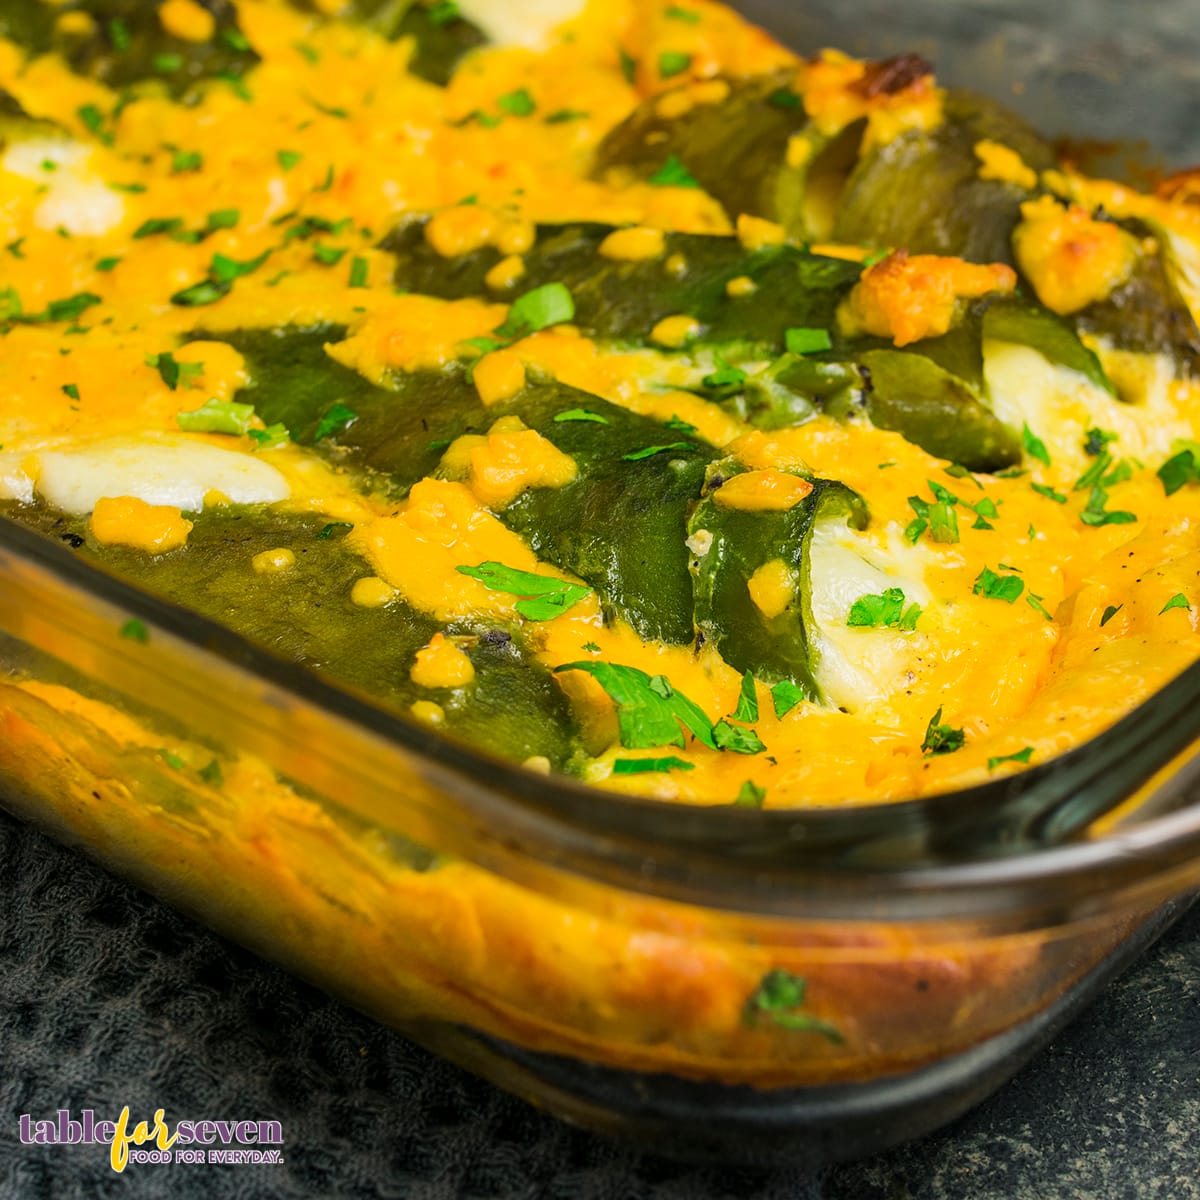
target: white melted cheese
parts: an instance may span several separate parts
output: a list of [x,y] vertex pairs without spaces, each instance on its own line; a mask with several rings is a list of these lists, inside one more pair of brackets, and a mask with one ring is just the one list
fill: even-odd
[[1156,461],[1170,456],[1174,440],[1191,436],[1192,426],[1178,409],[1171,365],[1158,356],[1113,353],[1115,374],[1118,358],[1126,375],[1131,361],[1136,360],[1138,404],[1116,399],[1078,372],[1054,365],[1030,347],[989,341],[984,345],[985,377],[993,411],[1003,421],[1019,431],[1025,424],[1048,446],[1055,472],[1063,477],[1084,470],[1090,461],[1082,448],[1089,428],[1098,427],[1119,435],[1112,452],[1117,456]]
[[923,572],[931,560],[926,546],[909,544],[896,529],[877,536],[857,531],[840,521],[818,522],[810,541],[811,618],[808,632],[814,653],[816,682],[830,702],[852,712],[886,701],[910,669],[925,640],[919,631],[847,626],[847,618],[854,603],[863,596],[880,594],[891,588],[903,589],[906,607],[914,602],[926,610],[934,601]]
[[0,159],[0,169],[44,186],[47,192],[34,212],[34,222],[41,230],[54,231],[61,228],[73,236],[99,236],[118,226],[125,216],[125,203],[121,196],[91,170],[92,148],[80,143],[57,137],[36,137],[12,142]]
[[558,26],[580,14],[585,6],[584,0],[524,0],[520,3],[501,4],[493,0],[460,0],[459,7],[464,16],[483,31],[491,41],[499,45],[520,46],[535,50],[544,48],[550,41],[552,33]]
[[180,437],[113,438],[77,447],[47,451],[32,455],[37,493],[52,506],[73,514],[89,514],[101,498],[133,497],[153,505],[173,506],[189,513],[203,510],[206,495],[216,491],[235,504],[274,503],[288,498],[291,491],[282,473],[259,457]]

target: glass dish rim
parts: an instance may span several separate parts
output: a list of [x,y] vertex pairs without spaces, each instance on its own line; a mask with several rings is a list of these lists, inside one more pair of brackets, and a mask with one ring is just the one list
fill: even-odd
[[[307,704],[468,785],[456,793],[478,819],[516,834],[523,851],[535,850],[538,859],[643,892],[670,886],[672,861],[685,854],[692,890],[699,870],[705,873],[703,892],[710,902],[720,895],[735,909],[754,897],[853,896],[867,883],[886,880],[891,897],[918,902],[951,893],[976,897],[971,910],[988,911],[985,896],[1072,882],[1081,896],[1118,883],[1134,886],[1200,856],[1200,800],[1086,840],[1064,840],[1082,827],[1068,804],[1082,784],[1105,785],[1101,808],[1114,807],[1161,769],[1200,738],[1200,660],[1113,725],[1057,759],[1003,779],[926,797],[857,806],[778,810],[688,805],[606,791],[567,777],[543,775],[441,734],[243,638],[217,622],[120,579],[0,513],[0,550],[49,573],[58,583],[95,598],[178,639],[201,656],[212,655]],[[992,805],[987,822],[967,832],[967,855],[940,835],[974,805]],[[925,836],[926,858],[906,857],[900,841]],[[1015,833],[1024,827],[1042,839],[1013,850]],[[647,859],[664,867],[658,881],[644,878]]]

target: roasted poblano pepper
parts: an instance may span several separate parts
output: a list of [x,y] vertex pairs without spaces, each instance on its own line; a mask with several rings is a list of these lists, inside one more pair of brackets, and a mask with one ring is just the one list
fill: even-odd
[[[798,326],[834,329],[837,305],[862,272],[860,264],[811,253],[790,244],[747,252],[736,238],[668,233],[663,254],[655,259],[634,261],[606,258],[600,248],[613,229],[607,225],[579,224],[541,227],[535,246],[523,257],[525,271],[520,280],[521,291],[558,281],[571,289],[576,311],[574,323],[590,336],[611,340],[647,342],[656,323],[669,316],[690,315],[700,326],[699,340],[706,343],[749,342],[782,352],[787,328]],[[502,256],[492,247],[447,261],[428,244],[421,221],[399,226],[381,245],[397,257],[396,284],[409,290],[450,299],[491,295],[484,278]],[[744,276],[754,281],[754,290],[732,297],[725,290],[731,280]]]
[[[416,75],[440,86],[447,83],[460,59],[470,50],[487,42],[484,34],[473,24],[461,16],[456,5],[446,0],[348,0],[344,14],[390,40],[411,37],[414,41],[414,52],[408,68]],[[312,0],[297,0],[300,7],[313,8]]]
[[1016,117],[994,103],[967,93],[951,91],[945,99],[945,121],[931,130],[909,131],[862,156],[851,174],[837,208],[833,236],[840,241],[960,257],[977,262],[1013,262],[1012,234],[1020,219],[1020,206],[1031,194],[1012,182],[979,179],[980,160],[974,149],[980,141],[993,141],[1016,151],[1028,167],[1038,171],[1057,165],[1052,148]]
[[[869,517],[865,501],[842,483],[810,478],[812,492],[787,511],[750,511],[722,505],[718,499],[720,486],[746,469],[732,459],[710,465],[702,498],[692,513],[688,526],[697,628],[730,665],[771,685],[784,685],[776,700],[780,712],[801,696],[819,699],[808,630],[811,626],[809,545],[815,525],[821,521],[842,521],[863,529]],[[774,563],[793,593],[780,611],[764,610],[753,600],[751,582],[756,573]]]
[[[353,582],[371,572],[368,565],[346,542],[346,528],[319,516],[285,514],[265,509],[240,507],[208,510],[197,518],[186,548],[156,557],[118,546],[98,547],[89,539],[86,518],[65,518],[43,509],[13,511],[11,515],[53,537],[69,540],[85,558],[144,589],[211,618],[287,660],[308,666],[388,707],[405,712],[416,699],[433,699],[445,709],[447,733],[517,760],[540,754],[560,768],[570,766],[576,730],[569,706],[547,670],[534,662],[522,646],[519,630],[492,623],[452,625],[445,633],[456,638],[475,668],[475,679],[463,689],[425,689],[412,684],[409,674],[415,654],[443,625],[397,599],[382,608],[363,608],[350,600]],[[281,574],[258,574],[251,564],[257,554],[285,548],[295,555],[295,564]]]
[[786,165],[788,144],[793,135],[806,128],[808,121],[801,99],[792,88],[793,71],[737,81],[728,80],[728,97],[716,103],[695,103],[677,116],[663,117],[661,96],[650,97],[606,136],[596,152],[595,174],[616,182],[625,177],[670,182],[673,163],[719,202],[733,218],[743,213],[779,221],[790,231],[802,231],[804,170]]
[[1153,235],[1150,229],[1138,222],[1127,222],[1126,229],[1141,241],[1143,246],[1130,277],[1103,300],[1089,306],[1071,319],[1080,330],[1108,339],[1115,348],[1143,353],[1167,355],[1181,376],[1188,378],[1200,377],[1200,332],[1188,306],[1176,287],[1161,250],[1144,249]]
[[[159,18],[158,6],[141,0],[69,0],[64,4],[49,4],[34,0],[0,0],[0,33],[33,55],[56,52],[75,70],[117,89],[155,79],[173,96],[179,97],[202,79],[222,78],[236,83],[258,59],[238,25],[235,5],[228,0],[197,0],[214,19],[215,33],[211,40],[199,42],[173,36]],[[66,12],[82,12],[93,18],[84,32],[64,32],[59,18]]]
[[266,425],[283,424],[295,442],[349,455],[352,463],[386,475],[387,489],[402,496],[412,484],[434,471],[451,440],[464,434],[483,432],[496,416],[489,415],[461,365],[453,365],[442,372],[393,375],[390,388],[379,387],[358,373],[334,361],[324,347],[345,337],[344,326],[322,325],[308,328],[290,327],[201,336],[230,342],[246,359],[251,382],[237,394],[239,402],[250,403]]
[[[683,433],[561,384],[531,386],[507,408],[577,463],[577,479],[562,487],[527,490],[499,515],[504,522],[527,539],[539,556],[577,575],[595,588],[606,610],[626,620],[645,639],[680,644],[693,640],[692,592],[685,541],[688,511],[700,492],[706,468],[716,451],[692,434]],[[557,421],[556,416],[582,408],[602,420]]]

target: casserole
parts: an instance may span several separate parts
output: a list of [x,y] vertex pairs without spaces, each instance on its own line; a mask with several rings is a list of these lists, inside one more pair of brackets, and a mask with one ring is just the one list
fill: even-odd
[[[91,569],[68,551],[6,526],[4,620],[14,681],[5,688],[3,769],[8,802],[278,957],[294,962],[391,1021],[475,1028],[530,1050],[731,1085],[818,1087],[883,1079],[957,1054],[1051,1006],[1165,899],[1191,882],[1192,813],[1149,819],[1184,799],[1189,775],[1177,762],[1196,732],[1173,714],[1193,710],[1194,669],[1166,682],[1189,658],[1186,638],[1163,638],[1158,694],[1080,753],[964,791],[853,811],[693,811],[597,794],[567,780],[538,777],[439,739],[273,657],[254,645]],[[1118,831],[1062,851],[1029,849],[1091,827],[1094,816],[1130,799]],[[530,729],[527,719],[505,729],[505,749],[520,760],[554,758],[541,743],[515,748]],[[69,544],[87,537],[59,512],[33,518]],[[314,547],[341,537],[327,510],[305,526]],[[223,603],[211,574],[203,580],[193,606]],[[271,556],[280,530],[267,528],[254,552]],[[389,252],[406,252],[402,227]],[[523,701],[495,704],[501,718]]]

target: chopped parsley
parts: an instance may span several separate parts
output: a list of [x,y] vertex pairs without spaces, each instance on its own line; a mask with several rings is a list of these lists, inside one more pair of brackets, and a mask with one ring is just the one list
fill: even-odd
[[1001,575],[985,566],[976,579],[973,589],[974,594],[991,599],[997,599],[1012,604],[1021,596],[1024,590],[1024,582],[1016,575]]
[[276,158],[279,164],[283,170],[288,171],[292,170],[303,159],[303,154],[296,151],[282,149],[277,151]]
[[777,968],[767,973],[747,1001],[743,1013],[743,1023],[752,1026],[763,1020],[768,1020],[778,1027],[795,1032],[809,1032],[821,1035],[834,1044],[842,1044],[845,1038],[836,1027],[803,1010],[805,1004],[807,988],[807,980],[784,969]]
[[696,426],[684,420],[675,413],[670,418],[663,423],[664,428],[683,433],[692,433],[696,432]]
[[604,424],[609,424],[608,419],[602,415],[582,408],[576,408],[557,413],[553,419],[556,423],[589,422]]
[[928,757],[952,753],[962,748],[965,743],[965,734],[963,728],[955,729],[948,725],[940,724],[944,708],[940,706],[929,722],[921,748],[923,754]]
[[625,758],[613,759],[612,770],[614,775],[628,775],[652,773],[666,773],[673,770],[694,770],[694,764],[673,756],[633,759]]
[[953,505],[958,501],[952,497],[948,500],[938,499],[931,503],[918,496],[908,497],[908,503],[916,515],[913,521],[905,528],[904,535],[909,542],[915,544],[927,529],[932,541],[945,544],[956,543],[960,541],[957,514]]
[[211,786],[217,788],[221,787],[224,782],[223,772],[219,762],[214,758],[210,763],[198,772],[200,778]]
[[215,303],[229,293],[232,285],[228,282],[221,282],[209,279],[189,286],[173,294],[170,298],[172,304],[185,307],[198,307]]
[[543,119],[546,124],[559,124],[586,118],[590,115],[588,111],[576,109],[564,108],[549,114]]
[[1095,527],[1113,524],[1129,524],[1137,521],[1137,515],[1128,511],[1107,509],[1108,494],[1105,487],[1098,484],[1092,488],[1087,505],[1080,515],[1084,524]]
[[622,47],[618,49],[620,69],[622,74],[627,83],[631,85],[635,83],[637,70],[637,60]]
[[1059,504],[1067,504],[1068,498],[1066,495],[1049,486],[1031,482],[1030,486],[1036,493]]
[[516,611],[528,620],[537,621],[553,620],[592,593],[592,589],[584,585],[557,578],[523,571],[492,560],[475,566],[457,566],[456,571],[481,582],[490,589],[517,596]]
[[987,761],[987,770],[992,771],[1001,764],[1010,763],[1028,764],[1034,752],[1034,747],[1026,746],[1021,750],[1012,754],[989,757]]
[[743,369],[731,365],[718,353],[714,353],[714,360],[715,371],[703,377],[702,385],[706,388],[717,390],[742,387],[746,382],[748,377]]
[[1036,611],[1040,613],[1046,620],[1053,621],[1053,616],[1044,606],[1042,597],[1030,592],[1026,594],[1026,603]]
[[1113,617],[1119,613],[1124,606],[1122,604],[1114,606],[1110,605],[1106,607],[1101,617],[1099,624],[1102,629]]
[[148,643],[150,639],[149,631],[145,623],[137,619],[129,619],[122,626],[120,630],[120,637],[129,640],[144,644]]
[[699,188],[699,183],[689,170],[675,154],[670,154],[662,166],[649,176],[647,182],[652,185],[678,187]]
[[100,303],[100,297],[92,293],[84,292],[63,299],[52,301],[48,304],[43,316],[45,320],[54,322],[63,321],[76,321],[80,315],[90,307]]
[[146,365],[157,369],[163,381],[171,391],[175,391],[181,384],[186,385],[191,381],[203,374],[203,363],[184,362],[180,364],[170,351],[146,356]]
[[1087,431],[1086,439],[1082,446],[1086,454],[1092,457],[1099,456],[1104,450],[1106,445],[1117,440],[1119,435],[1113,432],[1094,427]]
[[461,13],[456,0],[439,0],[427,8],[426,14],[431,23],[437,26],[443,26],[460,19]]
[[287,427],[281,423],[275,423],[261,430],[255,429],[248,430],[247,434],[256,444],[256,450],[268,450],[287,444],[290,440],[290,433]]
[[772,92],[768,97],[768,103],[777,108],[790,109],[800,108],[800,98],[797,93],[786,87],[781,87]]
[[696,448],[694,444],[685,442],[676,442],[668,444],[652,446],[630,452],[622,456],[624,461],[638,461],[664,453],[678,450],[683,451],[692,450]]
[[205,230],[210,233],[223,229],[235,228],[240,219],[240,209],[233,208],[216,210],[207,214]]
[[351,288],[363,288],[367,287],[369,267],[367,260],[360,256],[355,256],[351,262],[348,285]]
[[594,653],[600,652],[601,647],[595,642],[590,641],[585,643],[581,646],[581,649],[587,652]]
[[554,669],[556,674],[574,671],[586,672],[597,681],[616,705],[620,743],[627,749],[646,749],[667,745],[686,746],[685,730],[711,749],[718,749],[711,721],[697,704],[673,688],[664,675],[652,676],[636,668],[612,663],[585,661],[564,664]]
[[219,284],[228,284],[239,278],[252,273],[264,264],[272,253],[268,249],[254,259],[239,261],[219,253],[213,255],[210,265],[210,278]]
[[733,715],[733,719],[747,723],[753,723],[759,719],[759,708],[755,678],[752,672],[748,671],[744,674],[740,688],[738,704]]
[[313,243],[313,260],[323,265],[330,266],[337,265],[347,252],[347,248],[328,247],[318,243]]
[[692,63],[692,55],[687,53],[671,51],[662,51],[658,59],[658,68],[661,78],[665,79],[672,78],[686,71]]
[[1044,442],[1034,434],[1026,422],[1023,427],[1022,438],[1024,449],[1031,456],[1047,466],[1052,465],[1049,453]]
[[193,151],[176,151],[173,156],[171,169],[173,173],[195,172],[201,170],[203,165],[203,157],[201,153]]
[[851,607],[846,624],[852,627],[885,627],[908,631],[914,631],[922,611],[918,604],[905,605],[906,598],[902,588],[890,588],[879,594],[868,594],[857,599]]
[[832,341],[829,331],[819,328],[788,328],[785,332],[785,345],[788,353],[802,355],[826,351],[832,348]]
[[527,88],[522,87],[499,97],[497,103],[501,110],[510,115],[521,117],[532,115],[537,110],[537,105]]
[[784,680],[772,686],[771,691],[774,711],[777,718],[781,719],[800,703],[808,697],[808,692],[803,688],[789,680]]
[[1166,496],[1170,496],[1190,483],[1200,482],[1200,466],[1193,450],[1185,448],[1162,464],[1156,474],[1163,484]]
[[358,415],[354,410],[338,402],[331,406],[320,419],[314,434],[314,441],[320,441],[344,430],[356,420]]
[[118,53],[122,53],[129,49],[132,41],[131,35],[127,24],[119,18],[112,18],[107,25],[108,36],[113,49]]
[[1162,615],[1173,609],[1184,609],[1190,611],[1192,606],[1186,596],[1182,593],[1178,593],[1168,600],[1158,615]]
[[80,395],[77,384],[73,383],[69,383],[61,386],[62,392],[71,399],[75,401],[79,401]]
[[176,413],[176,422],[181,429],[188,432],[207,433],[218,433],[242,436],[248,433],[255,416],[253,405],[210,399],[197,410]]
[[700,13],[672,4],[667,7],[664,11],[664,15],[668,18],[677,20],[691,24],[696,24],[700,22],[701,18]]
[[742,784],[734,803],[736,807],[762,809],[767,795],[766,789],[748,780]]
[[326,524],[316,535],[317,540],[329,540],[335,531],[341,529],[349,529],[353,528],[352,523],[337,521]]
[[113,139],[111,134],[103,131],[105,119],[103,114],[98,107],[89,103],[81,106],[76,111],[81,122],[88,131],[107,144],[111,144]]
[[574,300],[568,287],[560,282],[552,282],[534,289],[517,298],[511,306],[506,319],[494,332],[501,337],[512,339],[522,338],[540,330],[572,320],[575,315]]
[[722,719],[713,726],[714,739],[719,749],[744,754],[753,754],[762,753],[766,748],[755,730],[738,725],[731,724],[728,720]]

